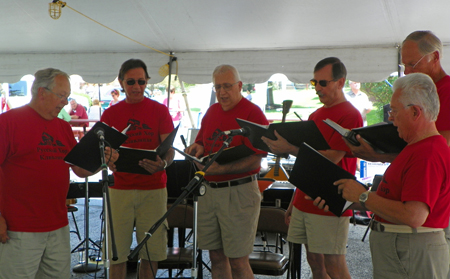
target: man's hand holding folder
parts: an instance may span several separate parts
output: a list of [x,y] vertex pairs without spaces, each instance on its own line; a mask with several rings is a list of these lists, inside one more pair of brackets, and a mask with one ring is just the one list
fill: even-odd
[[[315,205],[319,205],[337,216],[341,216],[352,204],[355,200],[347,200],[342,194],[337,183],[347,182],[351,184],[355,183],[365,189],[361,183],[357,182],[354,176],[334,163],[304,142],[299,148],[299,152],[289,179],[290,182],[314,200]],[[323,170],[327,171],[326,175],[323,174]]]
[[396,127],[391,123],[382,123],[350,130],[341,126],[329,119],[323,121],[343,136],[345,142],[352,152],[353,156],[366,160],[371,161],[392,162],[400,151],[406,146],[406,142],[399,137]]
[[[368,210],[365,208],[359,203],[359,197],[362,193],[367,191],[367,189],[355,180],[351,179],[340,179],[333,183],[338,189],[338,193],[341,194],[344,199],[352,203],[347,209],[362,210]],[[319,196],[313,199],[307,195],[304,199],[313,200],[313,204],[319,208],[324,210],[326,212],[330,211],[330,208],[326,200]]]

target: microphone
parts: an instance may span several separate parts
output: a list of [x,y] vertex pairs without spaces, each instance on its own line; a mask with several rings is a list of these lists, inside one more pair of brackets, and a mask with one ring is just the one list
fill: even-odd
[[95,130],[95,133],[100,140],[103,141],[105,140],[104,135],[104,130],[101,128],[99,128]]
[[187,145],[187,144],[183,135],[180,135],[181,140],[183,144],[186,149],[188,148]]
[[246,127],[242,127],[241,129],[232,130],[221,132],[224,134],[228,136],[232,136],[241,135],[247,137],[249,136],[251,131],[250,128]]

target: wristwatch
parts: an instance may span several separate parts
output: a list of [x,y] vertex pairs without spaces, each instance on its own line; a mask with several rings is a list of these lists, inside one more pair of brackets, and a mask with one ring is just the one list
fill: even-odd
[[365,206],[365,202],[366,202],[369,196],[370,192],[371,191],[365,191],[367,192],[363,192],[359,197],[359,201],[361,205],[365,208],[366,208]]

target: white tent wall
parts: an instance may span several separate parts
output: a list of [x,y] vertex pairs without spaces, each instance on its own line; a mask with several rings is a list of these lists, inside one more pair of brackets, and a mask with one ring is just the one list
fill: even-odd
[[[409,33],[415,30],[432,30],[446,46],[450,41],[450,0],[343,0],[231,0],[227,1],[195,0],[168,0],[164,1],[134,0],[66,0],[67,5],[58,20],[51,19],[48,13],[48,5],[51,0],[0,0],[0,14],[3,22],[0,26],[1,41],[0,46],[0,82],[17,82],[23,75],[32,74],[40,68],[55,67],[70,73],[81,75],[85,81],[96,83],[110,82],[116,77],[121,63],[130,58],[141,58],[148,65],[152,84],[164,79],[158,73],[159,68],[169,61],[169,56],[158,53],[105,28],[74,11],[79,11],[112,29],[151,47],[167,53],[173,51],[178,60],[180,80],[190,83],[211,83],[211,73],[215,66],[224,63],[235,65],[241,73],[242,80],[247,83],[265,82],[273,73],[283,73],[293,82],[307,82],[312,76],[312,70],[316,62],[327,56],[338,56],[347,66],[349,78],[365,82],[382,80],[397,70],[398,46]],[[443,65],[450,72],[450,47],[445,47]]]

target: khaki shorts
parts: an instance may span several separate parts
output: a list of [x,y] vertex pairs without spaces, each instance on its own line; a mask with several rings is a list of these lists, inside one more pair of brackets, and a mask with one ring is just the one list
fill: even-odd
[[[136,226],[136,239],[139,244],[145,237],[145,233],[164,215],[167,210],[167,193],[166,189],[146,190],[121,190],[109,188],[115,240],[119,260],[110,262],[114,265],[128,261],[127,257],[130,253],[133,237],[134,226]],[[168,225],[166,219],[164,222],[148,240],[139,253],[139,257],[148,260],[150,255],[150,261],[161,261],[167,259],[167,231]],[[112,258],[111,246],[109,244],[109,256]],[[110,236],[107,240],[111,241]]]
[[308,252],[323,254],[330,254],[335,255],[346,254],[346,247],[348,238],[349,226],[349,221],[350,217],[340,217],[316,215],[303,212],[294,207],[293,210],[289,227],[287,240],[294,243],[308,244]]
[[449,267],[449,251],[443,230],[439,232],[419,233],[391,233],[371,231],[370,236],[370,247],[372,256],[373,270],[373,279],[388,278],[407,278],[411,279],[432,278],[447,278]]
[[71,263],[69,227],[66,226],[55,231],[38,233],[20,232],[8,231],[9,241],[5,244],[0,243],[0,278],[12,278],[16,279],[27,278],[70,278],[70,267]]
[[230,258],[239,258],[249,255],[253,250],[260,209],[261,197],[258,186],[257,180],[237,186],[221,188],[212,188],[208,186],[205,196],[199,197],[198,208],[198,236],[199,248],[205,250],[212,250],[223,249],[226,256]]

